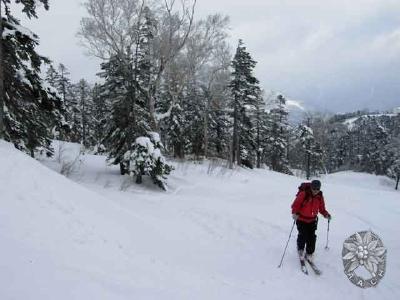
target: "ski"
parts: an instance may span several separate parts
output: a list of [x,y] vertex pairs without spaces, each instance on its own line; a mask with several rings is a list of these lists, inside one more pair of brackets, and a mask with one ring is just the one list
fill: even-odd
[[301,269],[301,270],[304,274],[308,275],[308,270],[306,266],[305,261],[304,259],[300,259]]
[[308,259],[306,259],[311,268],[314,272],[317,275],[321,275],[322,273],[322,271],[313,263],[315,262],[313,262]]

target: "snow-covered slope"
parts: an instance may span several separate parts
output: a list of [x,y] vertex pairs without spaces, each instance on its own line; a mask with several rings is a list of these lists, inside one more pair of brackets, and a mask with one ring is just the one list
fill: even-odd
[[394,117],[398,114],[394,113],[385,113],[387,114],[381,113],[383,114],[367,114],[359,116],[349,118],[343,121],[342,123],[350,129],[350,130],[354,128],[355,124],[357,121],[369,118],[391,117]]
[[[300,179],[263,170],[228,170],[215,164],[196,165],[188,163],[176,163],[176,169],[170,179],[170,190],[165,194],[149,184],[141,187],[131,186],[129,178],[118,175],[118,168],[106,167],[104,157],[85,155],[79,167],[70,174],[73,182],[14,149],[8,144],[0,141],[0,299],[112,299],[300,299],[345,299],[398,299],[400,295],[400,239],[399,235],[400,193],[393,190],[386,179],[358,173],[340,173],[322,178],[327,207],[333,216],[330,231],[329,251],[324,250],[326,235],[326,221],[321,219],[319,224],[316,261],[324,271],[321,277],[303,275],[299,270],[295,247],[295,235],[293,235],[282,269],[277,268],[292,225],[290,206]],[[350,283],[343,272],[341,254],[343,241],[355,232],[370,229],[380,236],[388,249],[387,273],[377,288],[362,291]],[[57,163],[46,163],[57,170]]]

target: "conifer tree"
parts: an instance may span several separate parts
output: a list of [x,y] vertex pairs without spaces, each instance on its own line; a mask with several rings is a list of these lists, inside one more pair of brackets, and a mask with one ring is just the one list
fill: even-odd
[[56,89],[57,87],[57,79],[59,75],[51,63],[46,72],[46,80],[50,85],[52,87]]
[[229,132],[230,126],[229,116],[227,112],[227,99],[229,99],[226,88],[227,86],[229,75],[227,71],[225,75],[223,70],[221,70],[221,77],[214,80],[211,86],[203,87],[203,95],[205,104],[203,121],[204,121],[203,129],[204,143],[204,153],[205,157],[210,157],[227,158],[229,153],[228,146],[230,142]]
[[301,164],[301,169],[305,171],[307,179],[310,179],[313,174],[313,176],[318,175],[318,171],[322,168],[322,151],[321,147],[317,141],[315,137],[310,118],[307,119],[307,124],[300,124],[298,130],[299,134],[298,138],[300,147],[296,148],[299,153],[302,157]]
[[288,174],[291,174],[287,157],[288,145],[288,112],[286,106],[286,100],[284,96],[279,94],[273,101],[273,107],[270,111],[270,121],[268,139],[269,139],[268,156],[269,165],[272,170]]
[[232,99],[230,105],[229,105],[232,111],[233,132],[232,153],[232,161],[237,163],[240,166],[244,160],[248,167],[253,167],[252,159],[253,161],[255,147],[254,142],[254,138],[250,116],[250,111],[255,109],[257,98],[260,92],[258,84],[260,82],[254,77],[253,72],[256,63],[251,57],[244,46],[242,40],[239,40],[239,43],[232,64],[233,71],[231,75],[231,80],[229,86],[231,90]]
[[111,105],[110,101],[106,97],[107,93],[103,86],[99,84],[95,84],[92,91],[93,107],[92,115],[93,121],[93,136],[95,149],[95,153],[104,153],[107,149],[105,145],[103,144],[108,121],[111,117]]
[[170,174],[172,167],[167,164],[161,153],[163,146],[158,134],[153,132],[148,132],[147,136],[137,137],[131,150],[126,152],[124,160],[129,162],[128,170],[130,175],[136,177],[136,183],[141,184],[143,175],[147,175],[152,179],[153,183],[157,185],[164,190],[166,190],[166,176]]
[[[48,59],[37,54],[35,48],[39,44],[38,37],[27,29],[21,26],[18,20],[12,16],[9,5],[9,1],[3,2],[5,6],[5,15],[2,19],[2,34],[1,45],[2,51],[1,68],[5,77],[0,79],[3,83],[2,98],[4,113],[2,120],[4,124],[4,135],[5,139],[12,142],[17,148],[27,151],[33,156],[35,148],[42,147],[51,155],[51,140],[53,127],[63,123],[62,108],[62,102],[53,91],[45,86],[40,74],[42,65],[50,63]],[[23,6],[23,12],[29,17],[36,17],[36,1],[19,1]],[[48,8],[47,1],[41,1],[44,5]]]
[[125,153],[130,150],[130,145],[133,144],[134,138],[132,130],[129,129],[135,126],[131,124],[135,122],[133,109],[132,108],[132,103],[134,100],[129,97],[128,88],[131,87],[128,83],[129,79],[124,72],[124,61],[115,56],[108,62],[102,64],[102,70],[101,77],[103,77],[105,82],[102,88],[105,92],[103,93],[104,97],[112,103],[112,111],[110,117],[111,117],[107,125],[107,133],[104,140],[104,144],[109,151],[109,157],[110,163],[120,165],[121,174],[126,174],[128,166],[124,160]]
[[260,93],[255,104],[255,109],[252,116],[254,131],[255,142],[256,164],[256,168],[261,168],[261,165],[266,162],[265,158],[268,146],[268,138],[267,140],[268,135],[269,115],[266,109],[266,104],[264,99],[261,93]]
[[56,69],[52,66],[48,69],[46,78],[48,83],[57,90],[58,94],[61,98],[65,108],[65,119],[68,126],[60,131],[60,139],[66,141],[77,143],[81,142],[80,141],[80,123],[79,118],[80,112],[80,108],[78,104],[78,92],[76,86],[73,85],[69,77],[70,73],[68,69],[64,64],[60,63]]
[[77,119],[79,123],[78,127],[79,129],[80,140],[81,144],[85,147],[89,147],[94,144],[93,137],[93,128],[94,124],[93,117],[93,106],[92,89],[88,82],[84,79],[81,79],[76,86],[79,111],[79,115]]
[[150,83],[152,68],[150,60],[151,42],[154,28],[150,8],[144,7],[141,15],[138,16],[136,27],[133,36],[134,40],[131,46],[124,50],[126,52],[116,54],[107,62],[102,64],[103,72],[101,76],[105,79],[105,83],[103,87],[105,91],[102,95],[112,102],[112,108],[111,119],[108,126],[107,134],[104,141],[109,152],[109,162],[120,165],[121,175],[128,172],[131,161],[125,159],[127,152],[131,152],[137,137],[144,136],[150,131],[150,115],[147,100],[148,100],[147,93]]
[[[3,40],[3,34],[4,30],[3,17],[2,15],[3,11],[3,6],[7,19],[11,15],[10,4],[10,0],[0,1],[0,138],[4,138],[5,134],[4,119],[4,108],[6,100],[5,97],[5,76],[4,72],[5,64],[5,58]],[[22,11],[29,19],[33,17],[37,19],[36,10],[36,6],[37,2],[30,0],[20,0],[15,2],[22,5]],[[48,10],[49,8],[48,4],[48,0],[37,0],[43,4],[45,9]]]

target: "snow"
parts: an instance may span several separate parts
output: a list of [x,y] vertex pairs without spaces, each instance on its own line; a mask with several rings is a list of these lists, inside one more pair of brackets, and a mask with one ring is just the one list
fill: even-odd
[[138,137],[137,139],[136,137],[135,143],[147,149],[149,153],[153,153],[154,151],[154,145],[151,141],[150,138],[146,137]]
[[349,130],[353,129],[355,125],[355,123],[360,117],[358,116],[356,117],[350,118],[344,121],[343,124],[346,125]]
[[4,28],[3,33],[3,38],[7,38],[7,37],[15,35],[18,32],[23,35],[28,36],[30,39],[35,41],[38,42],[38,38],[32,31],[27,28],[16,23],[11,22],[11,20],[8,20],[8,22],[14,29],[11,30],[7,28]]
[[160,143],[161,141],[159,134],[156,132],[149,132],[148,134],[151,138],[151,140],[155,143]]
[[[156,113],[156,120],[159,121],[160,121],[166,118],[169,118],[171,114],[172,110],[174,106],[172,105],[171,105],[168,110],[167,112],[163,113]],[[178,104],[177,106],[179,106]]]
[[286,103],[287,106],[290,107],[294,107],[302,111],[305,111],[305,108],[300,104],[301,103],[295,100],[287,100]]
[[[387,178],[351,172],[338,173],[321,178],[327,207],[333,218],[330,228],[329,251],[324,250],[327,225],[323,218],[319,222],[317,247],[315,261],[323,271],[321,278],[312,274],[306,276],[300,272],[293,234],[282,268],[277,268],[292,225],[290,207],[301,179],[264,170],[227,169],[221,163],[207,162],[200,164],[174,162],[175,170],[169,178],[169,192],[162,192],[149,181],[139,186],[132,183],[132,177],[119,175],[118,167],[108,167],[104,157],[85,154],[79,157],[80,146],[65,143],[55,149],[63,151],[52,160],[39,162],[14,149],[10,144],[0,141],[0,240],[1,248],[0,271],[0,299],[28,299],[32,300],[53,299],[119,299],[188,299],[195,300],[230,299],[400,299],[400,239],[399,235],[400,193],[393,190],[394,183]],[[343,241],[355,232],[370,229],[379,235],[388,249],[387,272],[378,287],[365,290],[355,287],[344,275],[341,256]],[[65,160],[78,160],[82,163],[68,178],[57,173]]]
[[371,114],[354,117],[347,119],[344,121],[343,122],[344,126],[345,124],[349,130],[353,129],[355,125],[355,122],[361,119],[371,117],[383,117],[385,116],[390,117],[394,117],[397,115],[394,113],[387,114],[387,113],[385,114]]

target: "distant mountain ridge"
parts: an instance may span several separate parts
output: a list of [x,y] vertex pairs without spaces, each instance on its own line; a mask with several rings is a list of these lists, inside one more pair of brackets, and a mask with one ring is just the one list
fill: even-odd
[[286,100],[286,109],[289,113],[288,120],[291,126],[292,125],[296,125],[302,122],[306,114],[307,110],[301,101],[296,100],[287,98],[283,93],[273,91],[269,91],[264,94],[266,94],[265,99],[265,105],[266,105],[265,109],[268,111],[272,109],[275,105],[272,101],[277,98],[279,95],[283,95]]

